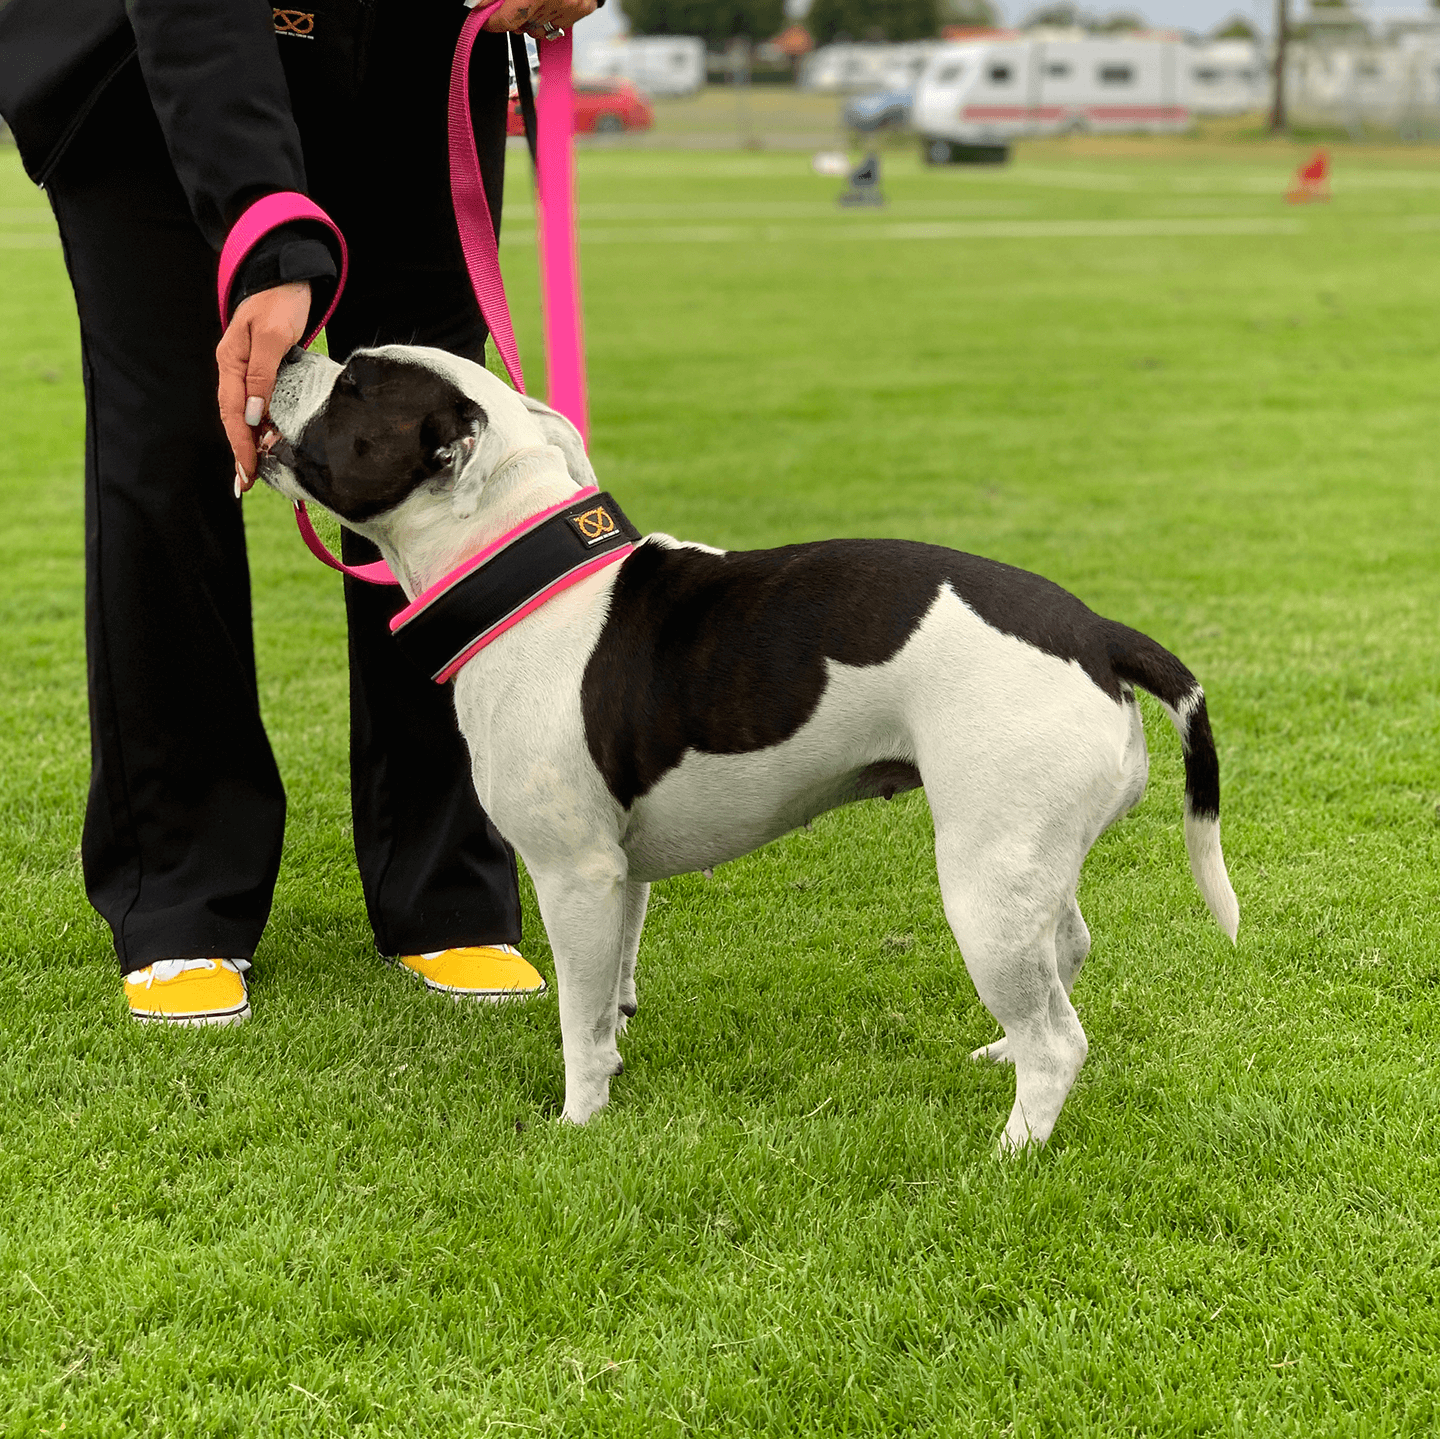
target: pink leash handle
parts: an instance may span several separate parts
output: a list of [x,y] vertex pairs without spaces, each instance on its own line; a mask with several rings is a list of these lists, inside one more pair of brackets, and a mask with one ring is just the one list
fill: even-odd
[[525,384],[499,264],[497,241],[480,170],[470,112],[469,73],[473,46],[487,19],[499,9],[503,0],[472,9],[463,25],[452,64],[448,109],[448,135],[452,202],[466,266],[480,310],[515,389],[525,394]]
[[[541,274],[550,405],[576,424],[583,441],[588,440],[588,407],[582,332],[574,198],[574,95],[572,75],[573,37],[570,33],[540,43],[540,84],[537,99],[537,235]],[[452,200],[467,268],[481,311],[512,382],[524,394],[524,381],[499,265],[497,242],[480,171],[469,109],[469,67],[476,37],[502,0],[473,9],[463,25],[452,66],[449,105],[449,141]]]
[[[538,238],[551,406],[576,424],[583,442],[588,440],[588,407],[582,331],[574,201],[572,35],[541,43],[537,125]],[[466,267],[481,313],[513,385],[525,394],[524,379],[499,263],[497,241],[481,173],[470,114],[468,70],[476,37],[504,0],[473,8],[463,25],[452,64],[448,108],[448,131],[452,201]],[[326,565],[356,580],[381,584],[398,584],[385,561],[349,566],[334,556],[316,533],[303,502],[296,502],[296,521],[305,545]],[[222,310],[224,305],[226,267],[222,264]],[[244,251],[227,268],[231,278]]]

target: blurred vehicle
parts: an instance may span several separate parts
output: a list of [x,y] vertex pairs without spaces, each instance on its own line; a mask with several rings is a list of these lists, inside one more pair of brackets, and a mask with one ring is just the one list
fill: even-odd
[[1248,40],[1203,41],[1187,47],[1190,108],[1197,114],[1218,115],[1240,114],[1262,108],[1268,100],[1269,88],[1267,68],[1256,43]]
[[898,128],[908,124],[913,98],[912,91],[905,89],[879,91],[853,98],[844,105],[842,113],[844,121],[852,129],[863,132],[871,132],[886,128]]
[[899,43],[859,42],[839,42],[820,47],[803,58],[800,65],[799,83],[801,88],[832,93],[911,89],[931,55],[946,47],[944,42],[937,40]]
[[575,51],[575,73],[578,80],[628,80],[649,95],[680,96],[692,94],[703,88],[706,77],[706,51],[703,39],[691,36],[641,36],[612,38],[591,43]]
[[1173,40],[1096,37],[1058,40],[1025,39],[947,45],[927,62],[916,88],[911,120],[921,136],[924,157],[931,163],[1004,161],[1012,139],[1083,131],[1171,133],[1187,130],[1192,120],[1183,44]]
[[[646,96],[627,80],[613,81],[576,81],[575,86],[574,133],[616,133],[629,130],[646,130],[653,124],[653,109]],[[513,136],[524,135],[523,117],[517,90],[511,90],[506,134]]]

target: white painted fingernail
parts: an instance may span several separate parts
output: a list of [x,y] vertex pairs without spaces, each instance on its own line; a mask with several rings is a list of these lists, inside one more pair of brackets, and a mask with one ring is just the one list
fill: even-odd
[[234,491],[235,497],[238,501],[242,497],[244,490],[241,480],[238,473],[234,482]]
[[265,401],[260,397],[252,396],[247,399],[244,415],[245,424],[252,427],[259,425],[264,415]]

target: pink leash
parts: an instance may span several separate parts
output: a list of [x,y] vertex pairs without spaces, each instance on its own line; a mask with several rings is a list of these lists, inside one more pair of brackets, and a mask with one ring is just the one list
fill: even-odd
[[[550,405],[577,426],[583,442],[588,441],[588,407],[581,316],[574,203],[572,37],[568,32],[558,39],[540,42],[540,83],[537,98],[537,215]],[[476,37],[503,0],[472,8],[462,28],[452,65],[448,112],[450,171],[452,200],[466,266],[484,320],[515,388],[525,394],[524,379],[499,263],[496,236],[485,193],[470,115],[469,92],[470,61]],[[304,505],[296,503],[297,526],[307,549],[331,568],[368,583],[398,584],[385,561],[348,566],[330,552],[315,530]],[[221,271],[232,275],[244,252]]]
[[[554,39],[539,42],[540,82],[537,98],[537,207],[550,404],[574,423],[584,442],[589,436],[574,214],[572,34]],[[524,394],[525,386],[499,265],[496,238],[484,190],[470,117],[469,70],[474,41],[487,19],[500,8],[501,0],[473,9],[462,28],[452,67],[449,103],[449,140],[452,199],[467,267],[480,308],[514,386]]]

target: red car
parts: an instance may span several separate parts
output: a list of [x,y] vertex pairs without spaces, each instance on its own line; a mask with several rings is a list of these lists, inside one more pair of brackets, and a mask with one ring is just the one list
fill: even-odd
[[[575,133],[614,133],[626,130],[649,129],[653,122],[653,110],[647,97],[630,82],[623,80],[600,80],[575,82]],[[517,91],[511,89],[507,133],[512,136],[524,135],[523,119]]]

